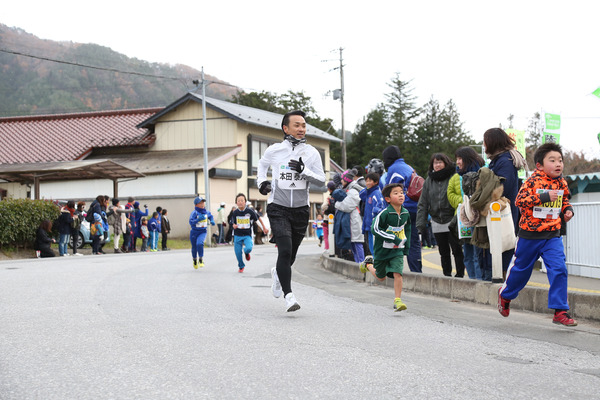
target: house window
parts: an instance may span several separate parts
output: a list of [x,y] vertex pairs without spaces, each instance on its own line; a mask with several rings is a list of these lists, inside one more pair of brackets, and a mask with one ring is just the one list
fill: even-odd
[[262,157],[269,146],[275,143],[278,143],[278,141],[268,138],[249,135],[249,169],[248,174],[251,176],[257,174],[257,170],[259,161]]

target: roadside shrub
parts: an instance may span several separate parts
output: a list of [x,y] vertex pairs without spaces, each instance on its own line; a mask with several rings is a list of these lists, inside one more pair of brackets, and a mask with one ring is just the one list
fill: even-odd
[[47,219],[53,222],[57,219],[60,213],[60,207],[51,201],[43,200],[17,199],[5,199],[0,202],[0,243],[0,247],[31,247],[35,239],[37,229],[43,220]]

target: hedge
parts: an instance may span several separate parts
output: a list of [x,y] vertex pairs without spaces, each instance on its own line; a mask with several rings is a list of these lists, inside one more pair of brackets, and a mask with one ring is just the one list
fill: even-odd
[[37,230],[43,220],[47,219],[53,222],[57,219],[60,214],[60,209],[58,205],[50,201],[44,200],[16,199],[5,199],[0,202],[0,247],[31,247],[35,239]]

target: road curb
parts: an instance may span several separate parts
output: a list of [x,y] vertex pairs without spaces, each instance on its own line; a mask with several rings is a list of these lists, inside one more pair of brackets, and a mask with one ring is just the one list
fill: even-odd
[[[403,275],[403,290],[446,298],[459,301],[467,301],[496,307],[499,285],[497,284],[464,278],[454,278],[423,273],[415,273],[406,270]],[[340,274],[354,280],[363,281],[367,284],[393,288],[393,280],[387,279],[383,282],[378,281],[370,274],[360,273],[357,263],[325,255],[321,255],[321,266],[328,271]],[[532,311],[537,313],[552,314],[553,310],[547,309],[548,289],[532,287],[525,287],[520,292],[518,297],[511,302],[511,309]],[[568,301],[571,308],[571,313],[574,317],[600,321],[600,295],[594,294],[569,292]]]

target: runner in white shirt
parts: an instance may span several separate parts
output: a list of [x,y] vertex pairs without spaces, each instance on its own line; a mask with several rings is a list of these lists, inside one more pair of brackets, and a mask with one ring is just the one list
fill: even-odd
[[[306,143],[306,130],[305,113],[301,111],[291,111],[284,116],[282,122],[282,129],[285,135],[282,142],[268,147],[258,166],[257,181],[260,193],[264,195],[269,194],[267,209],[272,233],[278,249],[278,257],[276,265],[271,272],[273,280],[272,289],[274,297],[280,297],[283,293],[288,311],[297,311],[300,307],[291,289],[291,267],[295,260],[298,248],[304,237],[308,225],[309,215],[309,184],[313,183],[319,186],[325,186],[325,176],[320,155],[316,149]],[[271,168],[272,182],[267,180],[267,171]]]

